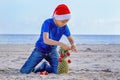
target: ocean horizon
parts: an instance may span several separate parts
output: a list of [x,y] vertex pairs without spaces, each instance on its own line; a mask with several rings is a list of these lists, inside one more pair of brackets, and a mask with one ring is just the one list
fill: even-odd
[[[77,45],[78,44],[120,44],[120,35],[82,35],[76,34],[78,35],[72,35]],[[0,44],[35,44],[39,37],[39,34],[0,34]],[[66,37],[64,36],[63,36],[60,41],[68,44],[69,43]]]

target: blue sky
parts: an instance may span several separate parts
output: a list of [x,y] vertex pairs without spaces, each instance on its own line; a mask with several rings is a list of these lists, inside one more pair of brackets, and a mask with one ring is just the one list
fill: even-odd
[[120,0],[0,0],[0,34],[39,34],[41,26],[44,20],[51,17],[55,8],[58,4],[64,3],[68,5],[71,11],[72,15],[72,17],[68,24],[72,34],[115,34],[120,35],[120,4]]

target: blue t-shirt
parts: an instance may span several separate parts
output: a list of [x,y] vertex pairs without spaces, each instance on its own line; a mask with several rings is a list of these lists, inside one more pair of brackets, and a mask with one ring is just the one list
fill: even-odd
[[49,45],[44,43],[43,38],[43,34],[44,32],[48,32],[49,34],[49,38],[53,40],[58,41],[61,39],[62,35],[68,36],[67,37],[71,35],[70,32],[70,31],[67,25],[66,25],[62,27],[56,26],[56,24],[54,22],[53,18],[51,18],[46,20],[45,20],[43,24],[42,23],[41,33],[39,38],[37,42],[36,43],[36,47],[42,52],[48,52],[52,51],[52,50],[57,48],[57,46],[55,45]]

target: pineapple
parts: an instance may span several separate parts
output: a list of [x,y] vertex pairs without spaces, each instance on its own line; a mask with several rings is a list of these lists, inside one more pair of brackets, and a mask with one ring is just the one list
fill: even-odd
[[67,57],[71,55],[70,54],[68,50],[65,50],[61,47],[60,46],[59,53],[60,57],[58,61],[59,61],[58,66],[58,74],[67,73],[68,73],[69,69],[69,67],[68,63],[71,63],[71,60],[69,58],[67,61]]

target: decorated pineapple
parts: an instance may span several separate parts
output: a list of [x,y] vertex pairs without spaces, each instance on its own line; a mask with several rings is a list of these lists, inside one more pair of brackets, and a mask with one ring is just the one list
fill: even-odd
[[58,66],[58,74],[67,73],[68,73],[69,69],[69,67],[68,63],[71,63],[71,60],[66,58],[69,56],[70,56],[70,54],[68,50],[65,50],[61,47],[60,46],[59,53],[60,57],[58,61],[59,61]]

